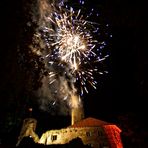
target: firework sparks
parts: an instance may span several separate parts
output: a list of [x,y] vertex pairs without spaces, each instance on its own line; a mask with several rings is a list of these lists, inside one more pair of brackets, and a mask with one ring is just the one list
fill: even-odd
[[[88,19],[92,14],[92,12],[85,17],[81,12],[81,10],[75,11],[71,6],[70,9],[59,6],[57,10],[52,4],[52,6],[53,12],[48,15],[49,16],[44,17],[46,22],[40,31],[36,36],[40,36],[44,41],[44,44],[46,44],[46,51],[44,56],[47,60],[49,65],[53,64],[54,63],[58,63],[59,66],[64,67],[65,65],[68,67],[69,71],[76,81],[79,81],[81,85],[81,95],[83,95],[83,90],[87,91],[88,93],[87,86],[88,83],[95,88],[97,83],[94,79],[93,74],[95,72],[99,69],[98,68],[91,66],[93,62],[99,62],[106,59],[107,55],[103,57],[99,56],[101,55],[101,50],[105,47],[106,43],[103,41],[99,41],[99,26],[100,25],[95,22],[93,22]],[[53,81],[52,79],[50,83],[51,85],[55,80],[54,74],[50,73],[50,77],[53,77]],[[54,27],[49,26],[49,24],[53,24]]]
[[[79,66],[84,62],[88,62],[89,60],[89,56],[96,56],[96,55],[93,51],[98,41],[93,39],[93,35],[92,37],[91,32],[88,28],[89,27],[94,27],[92,24],[84,19],[83,20],[83,15],[80,14],[81,10],[78,10],[78,12],[76,12],[71,8],[70,7],[70,11],[62,13],[54,13],[55,15],[55,24],[57,29],[55,33],[52,36],[56,37],[56,41],[52,44],[50,45],[55,45],[55,49],[56,47],[58,50],[58,55],[60,58],[60,60],[66,62],[64,63],[68,63],[73,72],[78,72],[79,70]],[[60,12],[62,11],[60,7]]]
[[[60,110],[67,109],[66,102],[69,108],[82,104],[80,99],[84,94],[89,92],[89,85],[95,89],[97,88],[97,82],[94,76],[95,73],[102,74],[107,73],[107,71],[102,71],[98,65],[109,56],[103,53],[102,52],[106,45],[105,39],[101,39],[103,33],[104,34],[107,32],[102,32],[100,24],[91,20],[95,20],[93,16],[95,14],[95,19],[99,17],[98,11],[96,15],[93,8],[92,10],[91,8],[90,13],[83,12],[83,9],[75,9],[67,5],[61,0],[59,4],[48,4],[48,0],[40,0],[40,17],[38,27],[34,36],[33,40],[33,44],[30,49],[42,58],[46,69],[49,76],[45,76],[43,80],[43,85],[39,92],[39,95],[42,99],[42,106],[48,107],[49,103],[50,104],[55,107],[58,103],[62,104]],[[84,1],[79,0],[80,4],[84,6]],[[75,99],[71,100],[72,96],[77,96]]]

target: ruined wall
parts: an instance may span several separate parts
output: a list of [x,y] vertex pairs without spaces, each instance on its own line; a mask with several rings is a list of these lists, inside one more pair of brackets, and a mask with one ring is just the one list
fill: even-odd
[[39,141],[39,137],[38,136],[35,132],[36,128],[37,120],[33,118],[28,118],[24,119],[22,128],[19,136],[18,139],[16,146],[18,146],[24,137],[32,137],[35,143],[37,143]]
[[82,142],[86,145],[90,145],[96,148],[103,146],[107,148],[109,148],[109,142],[107,138],[106,134],[103,128],[99,127],[84,127],[82,128],[69,128],[58,130],[54,130],[48,131],[42,135],[42,136],[39,141],[39,143],[47,145],[54,144],[63,144],[68,143],[73,139],[77,138],[77,137],[81,138]]
[[66,144],[70,142],[72,140],[76,138],[80,138],[82,141],[84,145],[89,145],[93,147],[94,148],[123,148],[123,147],[120,135],[121,131],[116,125],[107,125],[96,127],[70,127],[58,130],[51,130],[46,132],[42,134],[41,138],[39,139],[38,135],[35,133],[36,125],[37,121],[35,119],[31,118],[28,118],[24,120],[21,132],[17,142],[16,146],[18,146],[22,139],[25,137],[31,136],[33,138],[34,142],[46,145],[61,144]]

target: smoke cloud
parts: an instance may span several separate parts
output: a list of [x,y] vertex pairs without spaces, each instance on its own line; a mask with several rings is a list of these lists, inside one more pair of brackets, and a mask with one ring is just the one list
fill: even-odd
[[47,75],[43,76],[42,82],[42,86],[35,93],[38,99],[39,107],[41,110],[46,111],[53,115],[66,115],[70,114],[71,110],[71,108],[78,108],[80,104],[81,108],[82,107],[80,98],[77,95],[77,91],[74,85],[75,79],[70,72],[71,70],[70,66],[66,63],[63,63],[63,66],[59,66],[59,63],[54,61],[53,63],[48,61],[48,57],[47,55],[51,54],[52,51],[49,49],[48,44],[43,38],[42,36],[45,36],[43,28],[49,27],[47,28],[53,30],[54,28],[52,21],[50,18],[52,18],[52,12],[54,11],[54,7],[51,5],[61,5],[65,2],[63,1],[55,1],[49,0],[51,1],[45,0],[38,0],[38,11],[37,13],[39,14],[38,25],[36,32],[34,36],[34,44],[31,48],[32,52],[42,57],[44,62],[46,71],[47,71]]

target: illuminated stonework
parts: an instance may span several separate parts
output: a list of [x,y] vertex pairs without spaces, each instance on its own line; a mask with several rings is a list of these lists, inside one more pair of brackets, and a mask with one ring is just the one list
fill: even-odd
[[38,136],[35,132],[37,121],[36,119],[32,118],[27,118],[23,121],[23,125],[19,136],[18,139],[16,146],[18,146],[24,137],[29,137],[33,138],[33,139],[36,144],[39,140],[39,137]]
[[80,138],[82,141],[84,145],[92,145],[92,146],[97,148],[100,146],[98,145],[103,145],[109,148],[109,143],[107,138],[103,129],[99,127],[85,127],[81,128],[69,128],[58,130],[54,130],[48,131],[42,135],[39,141],[39,143],[47,145],[56,144],[64,144],[68,143],[72,140],[78,138]]
[[[89,145],[93,147],[94,148],[123,148],[123,147],[120,135],[121,131],[116,125],[108,123],[104,121],[99,120],[94,118],[86,118],[66,128],[65,128],[58,130],[49,130],[42,134],[41,138],[38,139],[37,143],[46,145],[61,144],[66,144],[73,140],[77,138],[80,138],[82,141],[84,145]],[[28,133],[27,135],[25,134],[24,137],[27,136],[31,136],[29,135],[33,132],[32,131],[29,126],[28,129],[25,125],[25,131],[24,133]],[[34,130],[35,130],[34,128],[33,133],[35,133]],[[22,140],[23,137],[20,136]],[[31,131],[32,132],[27,132],[27,131]]]
[[87,118],[69,127],[63,129],[57,130],[51,130],[44,133],[41,137],[38,143],[46,145],[59,144],[64,144],[68,143],[72,140],[78,138],[80,138],[82,141],[84,145],[90,145],[95,148],[102,148],[100,147],[109,148],[123,148],[121,140],[120,135],[121,130],[115,125],[110,124],[103,121],[98,120],[93,118]]

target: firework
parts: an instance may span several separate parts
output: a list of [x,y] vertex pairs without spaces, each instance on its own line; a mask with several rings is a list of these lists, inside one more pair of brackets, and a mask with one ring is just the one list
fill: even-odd
[[[92,21],[88,18],[93,15],[93,9],[85,16],[81,9],[75,10],[71,7],[65,6],[62,2],[62,7],[60,4],[58,7],[52,4],[51,7],[52,11],[44,16],[44,23],[40,27],[37,33],[35,34],[36,38],[40,38],[40,40],[44,46],[43,47],[44,49],[37,53],[40,53],[47,63],[47,69],[52,66],[57,68],[54,69],[59,69],[55,72],[49,72],[50,84],[54,83],[56,80],[56,75],[59,75],[60,72],[63,71],[66,77],[69,79],[73,86],[74,83],[80,83],[80,93],[82,96],[84,91],[88,93],[87,84],[89,84],[96,89],[96,82],[93,74],[96,72],[102,73],[104,72],[99,72],[99,68],[97,67],[97,63],[103,60],[105,60],[108,55],[103,56],[101,55],[102,49],[106,46],[106,42],[100,39],[100,24]],[[81,4],[84,4],[84,1],[80,1]],[[66,96],[64,99],[68,98]]]

